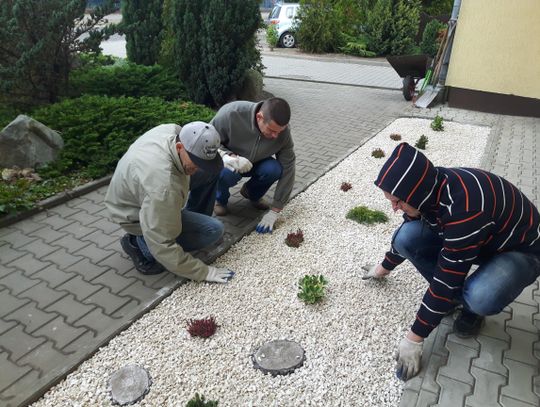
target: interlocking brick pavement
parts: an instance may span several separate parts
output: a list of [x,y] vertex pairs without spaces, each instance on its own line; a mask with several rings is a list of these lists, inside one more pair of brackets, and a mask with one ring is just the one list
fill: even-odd
[[[102,203],[106,187],[101,188],[9,226],[0,229],[0,379],[0,406],[12,406],[29,403],[131,323],[158,303],[183,281],[170,273],[154,276],[144,276],[137,272],[118,244],[123,231],[107,219]],[[310,64],[299,58],[280,58],[265,55],[265,64],[278,76],[280,67],[309,77],[309,82],[266,78],[265,90],[288,99],[293,109],[291,125],[297,156],[297,179],[293,194],[300,192],[397,117],[410,116],[431,118],[440,113],[446,120],[490,126],[492,130],[489,144],[483,159],[483,168],[497,171],[522,187],[537,204],[540,197],[535,181],[539,170],[536,162],[538,119],[492,115],[442,107],[420,111],[404,101],[399,91],[376,89],[362,86],[398,87],[397,81],[389,85],[389,68],[375,64],[331,63],[312,59]],[[401,406],[538,406],[540,379],[538,371],[540,313],[538,307],[540,292],[537,283],[501,314],[489,318],[478,338],[464,341],[452,334],[452,318],[448,317],[426,341],[423,359],[423,369],[419,376],[406,383]],[[226,231],[223,244],[195,254],[209,262],[254,228],[261,214],[241,198],[237,187],[232,196],[229,215],[224,220]],[[350,86],[316,82],[340,82]]]

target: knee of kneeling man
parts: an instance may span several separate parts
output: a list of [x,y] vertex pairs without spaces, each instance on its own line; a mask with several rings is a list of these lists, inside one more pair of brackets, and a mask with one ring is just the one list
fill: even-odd
[[504,308],[496,304],[488,303],[484,301],[467,298],[465,298],[464,301],[467,309],[478,315],[482,316],[495,315],[501,312]]

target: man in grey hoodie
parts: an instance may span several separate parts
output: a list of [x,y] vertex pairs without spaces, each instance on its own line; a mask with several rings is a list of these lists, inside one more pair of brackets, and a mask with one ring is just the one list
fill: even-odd
[[[271,98],[259,103],[240,101],[228,103],[221,108],[211,122],[220,135],[221,141],[220,153],[223,159],[224,165],[219,177],[214,211],[217,216],[227,215],[227,205],[230,194],[229,189],[234,186],[244,177],[250,178],[241,188],[240,194],[250,201],[255,208],[267,211],[255,229],[260,233],[268,233],[272,231],[279,214],[290,196],[294,184],[295,174],[295,159],[294,146],[289,127],[291,112],[287,102],[280,98]],[[263,201],[262,197],[277,180],[277,184],[271,206]]]

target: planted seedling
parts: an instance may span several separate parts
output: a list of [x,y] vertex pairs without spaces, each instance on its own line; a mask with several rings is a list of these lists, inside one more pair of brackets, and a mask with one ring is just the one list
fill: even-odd
[[376,210],[372,210],[364,206],[359,206],[352,209],[347,213],[346,218],[353,220],[359,223],[366,224],[383,223],[388,221],[388,217],[383,212]]
[[376,158],[380,158],[385,157],[385,154],[383,150],[379,148],[373,150],[371,155]]
[[297,296],[306,303],[311,304],[317,303],[323,299],[325,295],[325,288],[327,284],[327,280],[321,275],[307,275],[299,280],[299,287],[300,291]]
[[400,141],[402,138],[400,134],[394,133],[390,135],[390,138],[395,141]]
[[215,321],[214,317],[210,317],[205,319],[191,320],[188,321],[187,329],[189,333],[192,337],[196,336],[204,338],[208,338],[214,334],[219,326]]
[[421,135],[421,136],[417,141],[415,145],[416,148],[424,150],[426,149],[426,146],[428,142],[428,138],[424,135]]
[[197,393],[196,393],[194,398],[193,398],[187,402],[186,407],[217,407],[218,405],[218,401],[206,401],[204,396]]
[[295,232],[288,233],[286,239],[285,238],[285,243],[290,247],[298,248],[300,245],[304,240],[304,238],[303,233],[301,229],[297,229],[297,231]]
[[345,192],[346,192],[352,188],[352,185],[351,184],[347,182],[343,182],[341,185],[340,189]]
[[435,131],[442,131],[444,130],[443,119],[441,116],[438,115],[437,114],[431,124],[431,128]]

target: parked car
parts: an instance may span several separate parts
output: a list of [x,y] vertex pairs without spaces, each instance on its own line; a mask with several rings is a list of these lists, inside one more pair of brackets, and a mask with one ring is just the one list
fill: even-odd
[[286,3],[278,2],[271,11],[266,22],[275,25],[278,33],[278,45],[285,48],[293,48],[296,44],[295,32],[298,26],[299,20],[298,22],[297,16],[300,5],[299,3]]

